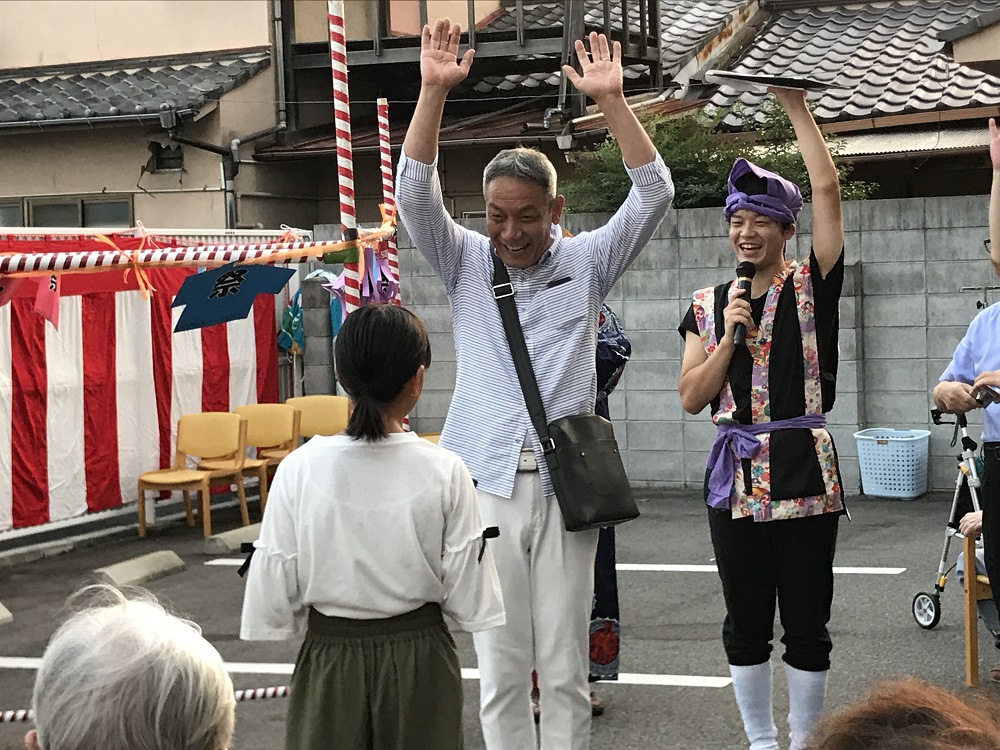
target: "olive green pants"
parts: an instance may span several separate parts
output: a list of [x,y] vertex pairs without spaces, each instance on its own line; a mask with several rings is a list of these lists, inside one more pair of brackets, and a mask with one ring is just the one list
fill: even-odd
[[324,616],[315,610],[309,611],[308,630],[299,653],[292,678],[286,728],[285,750],[459,750],[463,749],[461,673],[455,646],[437,604],[428,604],[408,613],[387,619],[357,620]]

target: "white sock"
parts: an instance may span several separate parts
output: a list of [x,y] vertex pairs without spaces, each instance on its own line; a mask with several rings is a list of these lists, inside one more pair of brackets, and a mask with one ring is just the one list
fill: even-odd
[[735,695],[751,750],[778,750],[777,731],[774,721],[772,703],[772,675],[770,661],[762,664],[751,666],[740,666],[730,665],[730,669]]
[[802,750],[823,710],[827,681],[828,671],[810,672],[797,669],[786,664],[785,666],[789,693],[789,708],[790,750]]

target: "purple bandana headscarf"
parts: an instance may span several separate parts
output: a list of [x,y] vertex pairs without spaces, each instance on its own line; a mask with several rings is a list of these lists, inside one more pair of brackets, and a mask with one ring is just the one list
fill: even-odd
[[[761,214],[783,224],[794,224],[798,213],[802,206],[801,194],[797,185],[775,173],[757,166],[743,158],[738,158],[734,164],[728,179],[728,195],[725,206],[724,214],[727,220],[737,211],[745,209]],[[738,190],[735,185],[738,180],[749,172],[766,181],[766,193],[749,195]]]

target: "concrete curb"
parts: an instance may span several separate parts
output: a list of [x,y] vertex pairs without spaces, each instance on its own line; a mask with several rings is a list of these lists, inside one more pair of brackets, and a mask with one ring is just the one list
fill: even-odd
[[120,587],[139,585],[148,581],[174,573],[185,569],[185,563],[175,552],[168,550],[160,550],[105,567],[94,570],[94,574],[100,581]]
[[205,539],[205,555],[227,555],[240,552],[241,544],[254,542],[258,538],[261,524],[258,523],[213,535]]
[[33,562],[45,558],[67,553],[75,548],[77,542],[70,540],[43,543],[22,549],[17,549],[0,553],[0,569],[6,568]]
[[2,626],[13,622],[13,617],[9,610],[7,610],[1,602],[0,604],[0,626]]

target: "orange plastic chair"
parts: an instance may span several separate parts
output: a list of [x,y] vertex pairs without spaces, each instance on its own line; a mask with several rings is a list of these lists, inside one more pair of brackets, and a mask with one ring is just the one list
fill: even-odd
[[285,399],[285,403],[301,411],[300,428],[301,437],[308,438],[316,436],[328,436],[337,434],[346,430],[349,414],[349,400],[346,396],[324,395],[312,395]]
[[[236,484],[243,526],[250,525],[243,481],[243,470],[245,459],[247,432],[247,421],[238,414],[221,412],[182,415],[178,423],[177,438],[174,463],[171,468],[143,473],[138,480],[138,497],[139,537],[146,537],[145,491],[183,491],[187,524],[194,527],[190,491],[197,491],[205,538],[211,535],[210,504],[210,488],[214,486]],[[192,470],[187,468],[187,459],[189,455],[214,461],[216,468]]]
[[[298,438],[300,412],[293,407],[285,404],[256,404],[237,407],[233,412],[244,418],[247,424],[246,447],[258,449],[259,458],[245,458],[242,472],[244,477],[257,477],[260,490],[260,510],[263,515],[266,506],[268,489],[267,480],[269,468],[276,466],[297,444]],[[198,469],[213,471],[225,468],[224,462],[213,459],[200,461]],[[265,455],[264,451],[272,451],[274,455]]]

